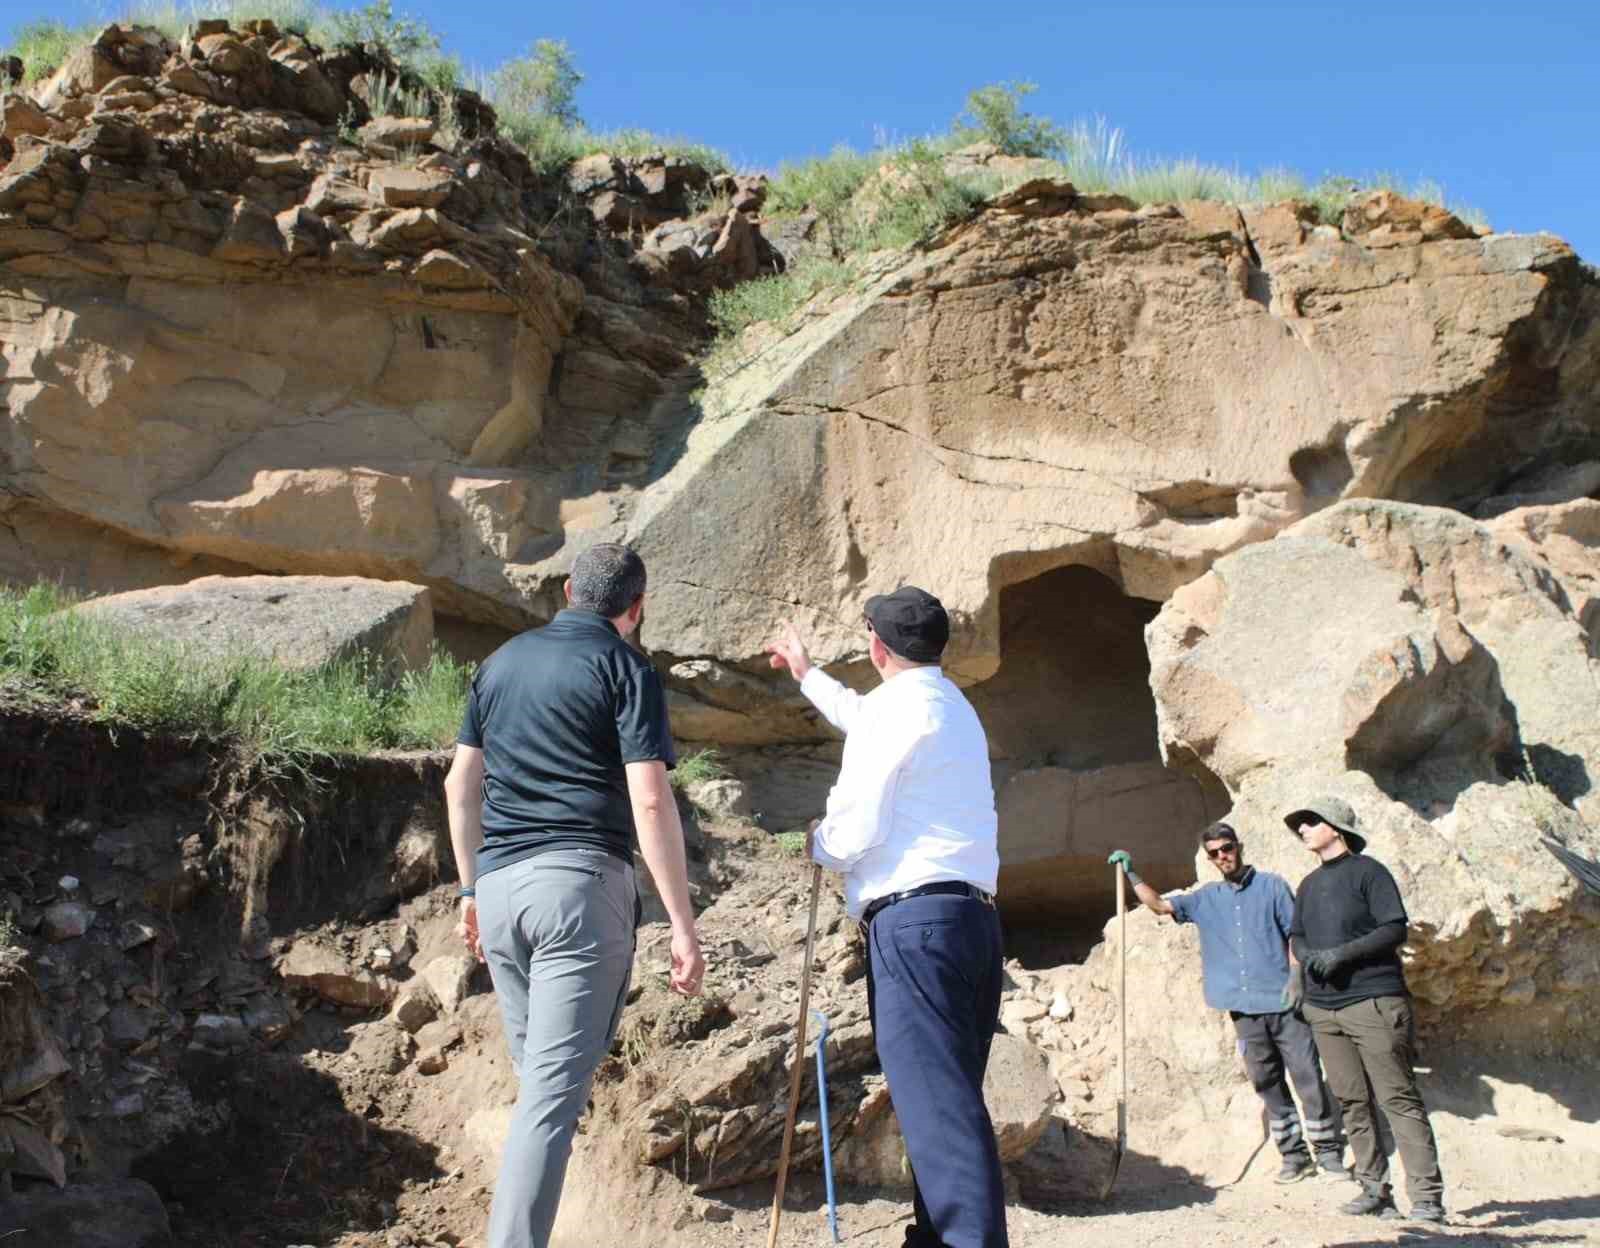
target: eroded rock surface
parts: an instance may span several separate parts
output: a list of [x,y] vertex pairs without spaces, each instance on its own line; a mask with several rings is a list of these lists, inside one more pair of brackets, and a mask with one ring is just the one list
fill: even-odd
[[[652,568],[643,639],[668,678],[676,736],[724,748],[766,827],[792,826],[821,808],[838,741],[760,649],[783,617],[795,617],[833,672],[867,684],[859,610],[868,594],[910,580],[937,592],[956,621],[948,662],[990,724],[1006,851],[1006,895],[1035,912],[1100,910],[1087,869],[1130,824],[1152,829],[1138,848],[1160,884],[1193,878],[1186,827],[1226,809],[1232,762],[1180,775],[1163,769],[1141,632],[1158,604],[1197,584],[1220,557],[1258,545],[1342,500],[1381,497],[1506,517],[1527,503],[1559,508],[1592,491],[1600,455],[1600,283],[1557,238],[1483,234],[1443,211],[1384,193],[1357,198],[1336,226],[1303,205],[1130,204],[973,148],[955,162],[1021,181],[918,251],[872,257],[851,285],[707,358],[706,291],[775,267],[759,178],[716,176],[676,158],[591,156],[552,178],[493,136],[493,110],[467,92],[411,118],[372,116],[372,81],[399,71],[363,52],[322,53],[266,24],[219,25],[180,43],[114,26],[32,96],[7,95],[0,181],[0,339],[5,345],[0,461],[0,574],[54,576],[95,592],[254,572],[367,576],[427,587],[446,641],[480,657],[510,630],[550,618],[575,552],[600,539],[631,540]],[[1542,694],[1515,694],[1516,718],[1494,711],[1517,660],[1466,619],[1427,630],[1394,588],[1362,583],[1401,649],[1371,657],[1352,705],[1303,709],[1374,725],[1347,735],[1351,763],[1413,771],[1448,755],[1490,759],[1519,738],[1571,753],[1539,728]],[[1333,577],[1380,535],[1363,530],[1315,556]],[[1585,541],[1546,526],[1529,539],[1564,559]],[[1246,718],[1223,731],[1222,751],[1260,752]]]
[[366,655],[390,675],[426,666],[434,635],[430,593],[420,586],[350,577],[255,576],[233,577],[210,576],[173,586],[102,596],[74,609],[90,617],[187,648],[200,659],[245,653],[292,667],[311,667]]
[[[1175,765],[1206,770],[1226,784],[1249,860],[1296,883],[1316,864],[1284,827],[1281,816],[1317,793],[1342,793],[1357,810],[1370,853],[1394,871],[1412,923],[1404,954],[1424,1051],[1460,1062],[1472,1053],[1517,1054],[1523,1059],[1592,1060],[1600,1002],[1600,907],[1540,843],[1550,837],[1592,860],[1600,857],[1593,778],[1600,774],[1599,692],[1579,590],[1594,573],[1578,539],[1552,537],[1565,521],[1533,510],[1486,525],[1451,510],[1357,499],[1323,510],[1274,539],[1222,558],[1208,575],[1177,592],[1147,629],[1162,748]],[[1200,1122],[1216,1122],[1238,1144],[1251,1138],[1256,1107],[1239,1074],[1228,1019],[1203,1006],[1198,946],[1192,934],[1140,910],[1128,922],[1131,1064],[1142,1093],[1167,1106],[1139,1146],[1203,1171],[1210,1162],[1187,1142]],[[1119,937],[1113,924],[1104,943],[1064,982],[1074,1007],[1072,1056],[1085,1080],[1084,1121],[1106,1120],[1094,1106],[1110,1077]]]

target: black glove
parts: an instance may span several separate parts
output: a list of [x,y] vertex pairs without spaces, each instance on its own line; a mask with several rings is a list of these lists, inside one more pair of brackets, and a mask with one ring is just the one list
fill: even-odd
[[1302,1006],[1305,993],[1304,968],[1296,963],[1292,963],[1289,969],[1289,976],[1281,1000],[1284,1011],[1298,1011]]
[[1316,980],[1327,981],[1345,962],[1345,946],[1310,951],[1304,963],[1305,967]]
[[1302,956],[1302,962],[1316,979],[1325,981],[1344,965],[1388,952],[1400,946],[1404,942],[1408,925],[1403,921],[1393,921],[1375,929],[1367,934],[1335,947],[1309,951]]

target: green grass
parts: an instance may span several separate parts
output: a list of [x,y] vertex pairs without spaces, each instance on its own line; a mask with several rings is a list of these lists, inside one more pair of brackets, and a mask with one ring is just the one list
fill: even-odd
[[679,759],[675,768],[669,774],[672,786],[681,789],[693,784],[725,777],[729,774],[717,751],[711,747],[692,752]]
[[656,155],[685,159],[713,173],[731,172],[732,164],[724,152],[681,137],[665,136],[634,127],[610,131],[594,131],[582,125],[572,126],[545,114],[498,108],[492,87],[484,95],[496,107],[502,136],[525,152],[536,169],[548,174],[558,174],[578,159],[601,152],[629,160]]
[[73,27],[52,19],[40,19],[17,26],[8,45],[0,45],[0,49],[20,58],[24,66],[24,85],[31,84],[44,78],[61,66],[73,50],[93,37],[93,30]]
[[773,834],[773,840],[784,854],[798,857],[804,854],[806,834],[803,829],[780,832]]
[[93,718],[110,723],[228,742],[252,757],[300,765],[316,757],[398,748],[439,748],[453,740],[461,718],[472,669],[435,649],[427,667],[390,686],[378,679],[373,663],[366,658],[337,662],[320,668],[289,670],[255,657],[199,655],[180,644],[138,634],[87,615],[65,611],[74,599],[46,583],[24,589],[0,587],[0,694],[15,700],[46,704],[77,700]]

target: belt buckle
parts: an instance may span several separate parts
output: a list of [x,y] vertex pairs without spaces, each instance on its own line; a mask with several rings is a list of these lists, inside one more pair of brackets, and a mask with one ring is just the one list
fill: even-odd
[[994,894],[979,889],[973,886],[973,894],[981,903],[990,908],[998,908]]

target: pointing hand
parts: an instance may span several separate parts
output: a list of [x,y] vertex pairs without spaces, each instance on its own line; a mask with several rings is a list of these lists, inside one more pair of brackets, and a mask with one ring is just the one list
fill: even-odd
[[782,636],[765,644],[764,649],[770,656],[769,663],[775,669],[787,669],[796,680],[802,680],[812,666],[804,641],[792,621],[785,621]]

